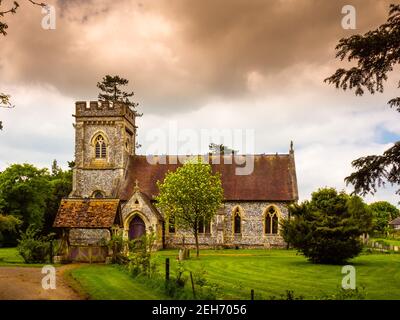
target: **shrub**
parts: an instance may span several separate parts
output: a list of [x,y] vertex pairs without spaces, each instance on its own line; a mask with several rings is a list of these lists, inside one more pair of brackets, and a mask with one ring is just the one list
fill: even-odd
[[127,241],[124,240],[122,232],[117,233],[119,234],[114,234],[111,239],[112,240],[108,241],[107,245],[112,251],[112,263],[117,264],[126,264],[130,261],[129,260],[123,252],[125,246],[128,246]]
[[128,257],[129,261],[128,267],[130,272],[134,277],[140,274],[144,275],[149,276],[154,269],[152,266],[152,254],[155,241],[155,235],[153,232],[149,234],[141,237],[141,238],[130,241],[128,245],[129,249],[129,253]]
[[291,215],[294,218],[282,221],[282,234],[286,242],[298,250],[311,261],[315,263],[322,263],[341,264],[358,255],[362,250],[363,246],[360,240],[361,235],[368,232],[372,229],[372,216],[368,207],[358,196],[349,196],[343,192],[339,193],[334,189],[330,188],[325,188],[313,193],[311,201],[306,201],[299,205],[294,205],[289,208]]
[[19,253],[22,257],[26,263],[44,263],[50,259],[51,252],[51,246],[50,242],[53,235],[51,234],[47,236],[39,236],[38,231],[33,225],[27,228],[26,233],[21,233],[21,237],[18,241],[17,249]]

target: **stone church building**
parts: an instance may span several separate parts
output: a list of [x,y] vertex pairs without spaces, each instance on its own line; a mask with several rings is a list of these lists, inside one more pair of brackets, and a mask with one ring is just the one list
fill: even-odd
[[[135,154],[136,136],[135,114],[130,108],[122,104],[92,101],[92,102],[76,102],[75,119],[75,166],[73,170],[73,189],[69,197],[62,200],[53,226],[63,229],[63,238],[66,242],[68,259],[76,261],[103,261],[108,253],[106,242],[115,231],[123,229],[124,237],[128,239],[138,238],[147,233],[154,231],[158,248],[181,247],[183,240],[187,246],[193,245],[194,239],[189,233],[176,229],[172,222],[166,220],[162,211],[158,209],[154,198],[158,194],[157,181],[163,181],[165,175],[168,170],[174,171],[180,164],[170,160],[175,157],[167,156],[167,164],[157,163],[158,156],[147,157]],[[210,156],[209,160],[214,172],[220,172],[224,191],[224,203],[212,221],[204,221],[199,228],[199,242],[201,247],[259,247],[263,248],[280,247],[285,245],[279,230],[279,221],[288,217],[287,205],[298,200],[298,193],[295,166],[294,153],[292,145],[288,154],[254,155],[254,169],[250,175],[236,175],[236,163],[229,164],[219,155]]]

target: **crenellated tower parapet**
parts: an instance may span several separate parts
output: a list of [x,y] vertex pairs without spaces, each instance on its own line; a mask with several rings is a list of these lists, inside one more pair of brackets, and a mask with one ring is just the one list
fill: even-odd
[[135,125],[135,112],[131,109],[126,104],[118,102],[100,101],[79,101],[75,103],[75,116],[78,117],[123,117],[127,120],[133,125]]

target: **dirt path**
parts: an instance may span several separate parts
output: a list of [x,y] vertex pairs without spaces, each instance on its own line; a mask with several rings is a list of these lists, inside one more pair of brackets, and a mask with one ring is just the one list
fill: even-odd
[[42,288],[42,280],[45,275],[41,273],[42,268],[22,267],[0,267],[0,300],[76,300],[85,299],[82,297],[70,287],[64,277],[64,272],[69,269],[77,266],[75,265],[67,265],[56,268],[56,289],[50,289],[46,290]]

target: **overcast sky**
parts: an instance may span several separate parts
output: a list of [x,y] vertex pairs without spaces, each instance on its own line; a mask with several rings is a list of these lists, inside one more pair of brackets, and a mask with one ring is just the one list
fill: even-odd
[[[335,58],[334,48],[340,38],[367,31],[385,22],[390,1],[364,0],[354,1],[296,0],[228,0],[92,1],[48,1],[56,10],[56,30],[44,30],[41,25],[43,16],[40,8],[22,0],[17,14],[6,18],[9,27],[7,37],[0,37],[0,92],[11,93],[14,110],[0,109],[0,117],[5,128],[0,133],[0,170],[13,163],[29,162],[39,166],[49,166],[54,158],[64,167],[73,158],[74,138],[73,124],[74,102],[78,100],[96,100],[98,92],[95,84],[106,74],[117,74],[130,80],[130,90],[135,91],[135,98],[144,116],[138,120],[140,148],[137,152],[145,154],[150,146],[149,137],[154,130],[175,124],[181,129],[250,129],[254,130],[255,153],[287,153],[292,139],[294,143],[300,199],[306,199],[317,187],[330,186],[351,191],[351,186],[345,187],[344,178],[352,172],[351,161],[363,155],[381,153],[400,138],[399,114],[387,107],[387,101],[397,94],[398,72],[392,74],[383,94],[355,97],[353,92],[343,92],[322,82],[341,65]],[[356,8],[356,30],[342,29],[342,7],[349,4]],[[400,200],[389,187],[366,201],[386,200],[396,203]],[[205,152],[205,146],[191,144],[191,153]],[[3,1],[2,9],[12,1]]]

